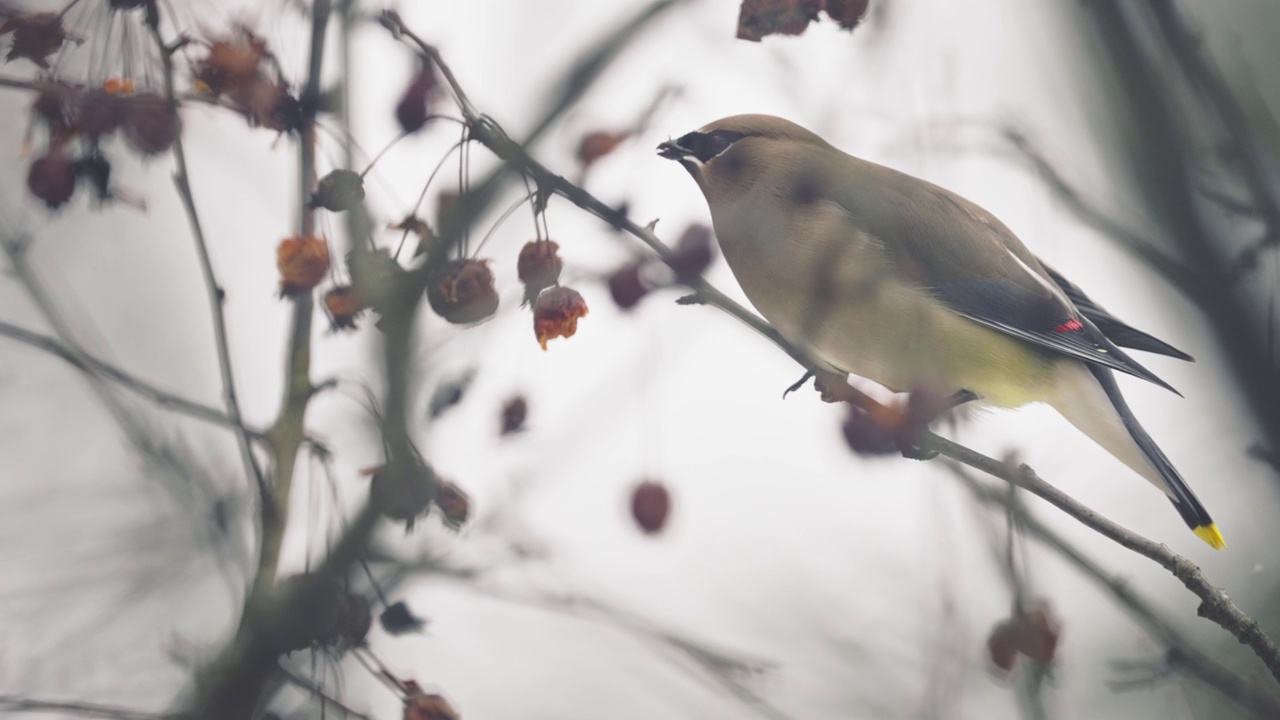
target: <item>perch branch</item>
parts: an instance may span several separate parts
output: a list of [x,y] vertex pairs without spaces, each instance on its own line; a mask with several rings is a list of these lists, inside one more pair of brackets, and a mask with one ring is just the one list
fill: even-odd
[[1280,682],[1280,650],[1252,618],[1246,615],[1223,590],[1213,585],[1196,565],[1169,549],[1117,524],[1079,502],[1043,480],[1027,465],[1014,466],[991,458],[925,430],[918,433],[914,442],[923,449],[936,451],[958,462],[1022,488],[1042,498],[1088,527],[1126,548],[1152,560],[1168,571],[1201,600],[1197,614],[1216,623],[1254,651],[1276,678]]
[[1011,503],[1009,493],[983,484],[956,463],[946,463],[976,498],[987,504],[1005,508],[1017,517],[1021,528],[1054,550],[1103,587],[1152,635],[1174,652],[1179,667],[1213,687],[1229,698],[1265,718],[1280,718],[1280,699],[1201,652],[1169,621],[1165,619],[1123,578],[1113,575],[1039,520],[1019,503]]

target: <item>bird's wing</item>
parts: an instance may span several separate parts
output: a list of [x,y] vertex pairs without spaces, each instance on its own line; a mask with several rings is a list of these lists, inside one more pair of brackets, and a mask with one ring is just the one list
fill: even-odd
[[1117,319],[1090,299],[1085,293],[1055,270],[1041,262],[1041,266],[1052,280],[1067,296],[1084,317],[1088,318],[1107,338],[1119,346],[1163,355],[1186,361],[1195,361],[1192,356],[1142,331],[1136,329]]
[[846,184],[853,189],[841,199],[857,224],[883,241],[901,278],[922,287],[963,317],[990,328],[1060,354],[1142,378],[1177,393],[1172,387],[1134,360],[1108,339],[1053,281],[1036,259],[1006,226],[984,209],[936,185],[873,165],[876,183]]

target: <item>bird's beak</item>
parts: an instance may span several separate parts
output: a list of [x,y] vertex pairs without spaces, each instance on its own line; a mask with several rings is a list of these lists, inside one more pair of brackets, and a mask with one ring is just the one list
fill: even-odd
[[688,156],[691,155],[691,151],[681,146],[675,141],[666,141],[657,146],[658,155],[666,159],[679,161]]

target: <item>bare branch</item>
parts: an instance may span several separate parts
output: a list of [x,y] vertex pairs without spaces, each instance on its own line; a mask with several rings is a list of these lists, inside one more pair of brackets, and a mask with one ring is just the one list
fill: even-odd
[[1027,465],[1014,466],[991,458],[927,431],[921,431],[915,441],[925,449],[935,451],[956,461],[1027,490],[1056,506],[1083,524],[1126,548],[1152,560],[1167,570],[1202,601],[1198,611],[1199,615],[1216,623],[1252,649],[1280,682],[1280,650],[1252,618],[1246,615],[1223,590],[1213,585],[1196,565],[1169,549],[1117,524],[1072,498],[1043,480]]
[[[240,427],[223,411],[166,391],[83,351],[75,351],[54,338],[34,332],[0,320],[0,334],[57,356],[82,372],[109,380],[146,398],[167,409],[204,421],[233,428]],[[262,431],[249,428],[242,428],[254,440],[263,440],[265,435]]]
[[[247,476],[256,483],[264,515],[277,514],[281,511],[273,500],[266,478],[254,454],[250,436],[244,426],[238,403],[223,310],[225,295],[214,274],[206,240],[191,188],[183,138],[183,134],[179,132],[172,147],[175,164],[173,181],[186,213],[199,259],[213,323],[220,372],[227,415],[237,430],[238,445]],[[161,37],[157,17],[156,23],[148,22],[149,30],[162,62],[165,90],[171,113],[177,114],[179,105],[176,93],[172,50]]]
[[1176,653],[1176,666],[1212,686],[1224,695],[1266,718],[1280,717],[1280,699],[1201,652],[1181,633],[1173,623],[1166,619],[1123,578],[1113,575],[1039,520],[1021,504],[1012,502],[1008,492],[981,483],[957,463],[945,463],[977,499],[989,505],[999,506],[1017,516],[1021,528],[1054,550],[1103,587],[1154,637]]
[[54,712],[96,718],[104,718],[110,720],[184,720],[187,716],[179,714],[166,714],[145,712],[123,707],[74,701],[57,701],[6,695],[0,697],[0,708],[12,713],[47,713]]

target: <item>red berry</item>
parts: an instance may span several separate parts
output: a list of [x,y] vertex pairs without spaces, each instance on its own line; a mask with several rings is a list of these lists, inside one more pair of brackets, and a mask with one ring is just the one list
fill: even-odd
[[631,501],[631,509],[633,517],[641,529],[647,534],[656,534],[662,530],[668,518],[671,507],[671,500],[669,492],[664,485],[653,481],[644,481],[633,489]]

